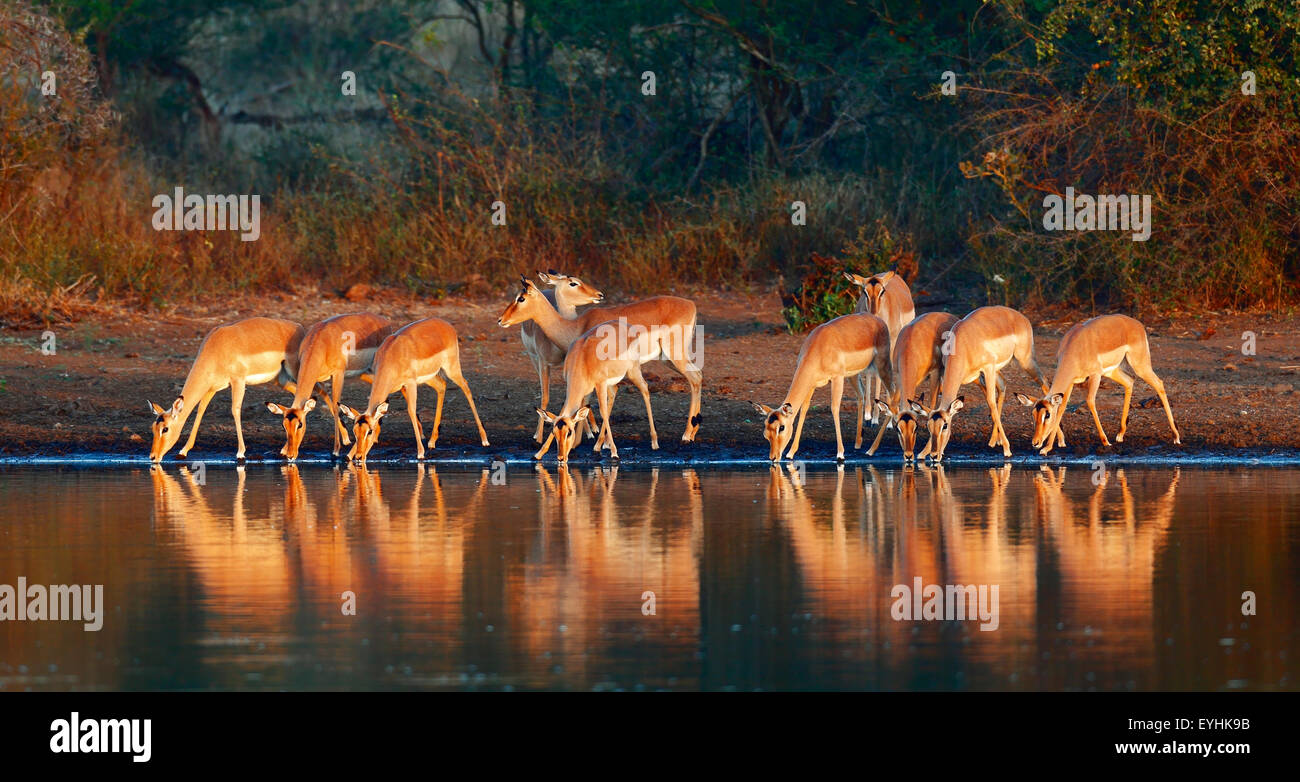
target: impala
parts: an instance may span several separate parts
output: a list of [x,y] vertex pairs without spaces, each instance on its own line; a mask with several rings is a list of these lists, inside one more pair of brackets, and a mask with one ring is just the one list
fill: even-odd
[[428,443],[430,449],[435,448],[440,428],[447,379],[456,384],[465,395],[476,424],[482,445],[489,445],[469,387],[461,371],[457,333],[452,325],[442,319],[431,317],[407,325],[386,338],[374,353],[369,400],[363,413],[341,404],[340,410],[354,421],[354,443],[347,457],[364,463],[379,436],[382,419],[388,410],[387,397],[400,389],[407,402],[407,409],[416,437],[417,457],[423,460],[425,452],[422,424],[418,416],[416,406],[419,385],[427,384],[437,392],[435,415]]
[[[928,378],[931,383],[931,408],[937,403],[943,366],[943,346],[958,318],[946,312],[932,312],[917,317],[900,331],[892,351],[892,363],[898,389],[889,402],[878,398],[874,401],[878,409],[892,420],[896,427],[905,462],[913,462],[916,437],[921,419],[928,416],[928,410],[913,398],[918,388]],[[882,426],[867,454],[874,454],[886,429]],[[928,442],[918,457],[923,459],[930,453],[932,442]]]
[[964,405],[964,399],[956,394],[962,385],[979,380],[989,405],[993,426],[988,445],[993,447],[1001,443],[1004,457],[1011,457],[1010,444],[1002,426],[1001,409],[1005,399],[1005,385],[998,372],[1013,360],[1046,392],[1047,385],[1034,359],[1032,326],[1023,314],[1005,306],[990,306],[976,309],[952,327],[950,340],[951,348],[945,348],[944,363],[940,395],[928,421],[932,456],[935,461],[941,460],[950,437],[953,417]]
[[567,385],[565,403],[558,415],[537,407],[537,413],[543,420],[552,424],[552,433],[533,458],[541,459],[553,439],[556,445],[558,462],[566,462],[569,453],[579,437],[578,425],[590,416],[591,408],[585,405],[585,399],[594,392],[597,397],[602,419],[600,435],[594,449],[599,450],[603,443],[609,447],[611,459],[618,458],[610,424],[610,409],[612,405],[612,389],[626,377],[637,386],[643,398],[649,423],[652,450],[658,448],[657,434],[654,424],[648,388],[641,374],[640,365],[658,353],[660,349],[650,330],[641,330],[629,337],[626,333],[626,324],[620,321],[608,321],[598,325],[571,344],[563,369]]
[[334,438],[333,455],[337,458],[341,444],[349,444],[348,434],[339,417],[338,405],[345,377],[359,375],[368,367],[378,346],[392,331],[392,326],[386,319],[368,312],[334,316],[313,325],[302,339],[298,356],[298,386],[292,403],[288,408],[269,402],[267,406],[272,413],[282,416],[287,441],[280,453],[291,461],[296,460],[305,432],[305,415],[315,408],[315,400],[309,398],[314,385],[329,379],[331,384],[330,395],[322,394],[334,420]]
[[1042,399],[1035,400],[1023,394],[1016,394],[1022,404],[1032,407],[1035,426],[1032,445],[1045,455],[1052,451],[1052,437],[1060,433],[1064,409],[1076,384],[1088,382],[1086,402],[1104,446],[1110,445],[1097,413],[1095,399],[1102,377],[1111,379],[1124,388],[1120,427],[1115,442],[1122,442],[1125,434],[1134,380],[1119,367],[1127,360],[1132,371],[1156,391],[1174,435],[1174,444],[1182,444],[1175,424],[1163,382],[1153,371],[1147,332],[1139,321],[1125,315],[1105,315],[1090,319],[1073,327],[1063,338],[1058,349],[1056,373],[1051,386]]
[[[615,320],[627,332],[647,332],[650,338],[647,349],[638,353],[641,364],[656,360],[666,360],[686,379],[690,387],[691,398],[686,427],[682,437],[682,442],[693,442],[699,427],[702,374],[695,362],[690,347],[695,335],[696,323],[696,306],[690,300],[673,296],[659,296],[623,305],[591,308],[570,321],[562,317],[533,283],[521,276],[522,289],[498,319],[499,326],[506,327],[529,321],[535,321],[550,340],[568,350],[581,337],[598,325]],[[548,438],[540,453],[544,454],[552,438]]]
[[[881,318],[888,327],[891,358],[894,347],[901,330],[915,318],[915,309],[910,289],[905,280],[893,271],[887,271],[870,277],[865,277],[849,272],[844,272],[844,277],[862,290],[856,305],[856,312],[873,314]],[[878,377],[869,395],[863,398],[872,399],[884,396]],[[871,420],[873,426],[879,422],[877,409],[873,406]],[[858,379],[859,395],[864,396],[863,380]]]
[[298,350],[305,333],[302,325],[286,320],[256,317],[217,327],[208,333],[188,374],[181,394],[167,411],[150,401],[149,407],[156,417],[152,427],[151,461],[157,463],[178,441],[191,411],[198,410],[188,440],[178,455],[184,458],[195,444],[198,430],[206,408],[214,395],[228,386],[231,390],[231,410],[237,433],[237,459],[245,459],[245,445],[242,433],[241,409],[246,386],[274,382],[293,393],[298,361]]
[[[844,380],[871,369],[883,386],[892,390],[893,384],[889,359],[889,334],[887,325],[878,316],[862,313],[838,317],[815,328],[805,340],[799,353],[795,372],[784,402],[774,409],[758,403],[750,403],[765,416],[764,436],[770,444],[770,461],[780,461],[788,443],[790,458],[797,452],[806,415],[814,390],[829,383],[831,387],[831,411],[835,421],[838,459],[843,460],[844,450],[840,421],[840,410],[844,389]],[[861,447],[864,399],[860,383],[855,448]],[[791,436],[796,414],[800,419]]]
[[[567,349],[550,340],[536,322],[531,320],[523,323],[521,330],[523,349],[537,372],[541,388],[541,409],[549,409],[550,377],[552,368],[562,368]],[[547,273],[538,272],[537,277],[552,287],[542,293],[563,319],[572,320],[578,315],[575,307],[604,301],[603,293],[579,279],[552,270]],[[543,439],[544,419],[539,418],[534,440],[540,443]]]

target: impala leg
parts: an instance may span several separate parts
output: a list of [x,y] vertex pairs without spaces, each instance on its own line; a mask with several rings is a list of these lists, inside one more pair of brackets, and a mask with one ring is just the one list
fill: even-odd
[[[993,448],[1000,443],[996,426],[997,417],[992,416],[992,412],[996,406],[996,387],[996,382],[991,386],[984,375],[981,375],[977,381],[987,400],[989,400],[991,418],[994,422],[987,445],[987,447]],[[991,395],[990,391],[990,387],[995,390]]]
[[[857,411],[855,416],[857,420],[854,449],[855,451],[860,449],[863,441],[862,432],[865,415],[865,391],[864,386],[860,381],[860,373],[858,377],[859,382],[856,384],[858,393],[857,400]],[[870,451],[874,453],[874,446]]]
[[811,389],[802,401],[798,413],[799,418],[795,433],[786,455],[792,459],[795,455],[800,445],[802,431],[810,404],[813,392]]
[[[855,378],[856,388],[860,399],[868,397],[868,393],[871,383],[864,381],[863,374],[859,373]],[[864,421],[869,419],[867,410],[860,410],[859,415]],[[874,395],[870,398],[874,399]]]
[[1092,416],[1100,436],[1103,446],[1110,446],[1111,444],[1101,424],[1095,404],[1096,395],[1099,388],[1101,377],[1100,373],[1088,377],[1088,386],[1086,394],[1086,404]]
[[246,384],[242,378],[232,378],[231,385],[231,410],[237,434],[237,460],[245,460],[245,444],[242,432],[242,405],[246,388]]
[[1129,412],[1133,387],[1133,379],[1117,367],[1105,376],[1121,385],[1124,390],[1124,397],[1121,415],[1120,429],[1115,439],[1116,443],[1122,443],[1126,432],[1127,420]]
[[435,415],[433,424],[428,441],[428,447],[432,449],[436,447],[436,442],[439,437],[443,406],[446,390],[446,381],[440,376],[435,376],[427,384],[435,390],[437,398],[435,406]]
[[1063,427],[1063,419],[1068,406],[1069,400],[1073,391],[1073,384],[1064,391],[1064,397],[1059,409],[1059,413],[1053,423],[1053,432],[1049,432],[1040,449],[1040,454],[1043,455],[1050,453],[1053,447],[1052,442],[1054,435],[1057,440],[1058,444],[1064,445],[1064,439],[1062,431]]
[[701,421],[701,406],[702,372],[691,363],[688,358],[682,358],[672,359],[671,364],[688,381],[691,397],[686,428],[682,438],[682,442],[693,442],[699,430]]
[[657,450],[659,446],[657,439],[657,434],[654,423],[649,390],[638,366],[628,373],[628,377],[638,389],[641,393],[646,409],[650,432],[652,450]]
[[[998,394],[997,421],[999,441],[1007,441],[1008,439],[1002,425],[1002,414],[1007,396],[1005,380],[998,374],[996,377],[997,380],[996,385]],[[991,446],[997,443],[990,443]]]
[[335,426],[333,456],[337,458],[342,444],[350,444],[350,438],[340,419],[338,407],[345,376],[345,372],[341,370],[332,375],[330,395],[326,397]]
[[336,436],[336,438],[341,431],[345,437],[348,433],[346,427],[342,422],[338,414],[338,405],[331,396],[325,389],[323,383],[316,383],[314,387],[313,396],[322,400],[327,410],[329,410],[334,420]]
[[1011,455],[1010,446],[1002,427],[1000,406],[998,402],[998,391],[1000,380],[996,371],[990,367],[985,370],[986,381],[985,386],[986,399],[990,407],[996,441],[1002,445],[1004,457],[1008,459]]
[[842,376],[837,376],[831,380],[831,411],[835,425],[837,448],[837,460],[844,461],[844,450],[840,420],[840,412],[844,388],[844,380]]
[[[593,447],[593,452],[598,452],[604,449],[608,448],[608,440],[606,436],[606,428],[603,423],[604,413],[601,414],[602,421],[596,441]],[[611,410],[617,396],[619,384],[615,383],[614,385],[608,387],[609,399],[609,406]],[[597,409],[599,409],[599,391],[597,391]],[[584,397],[584,404],[587,402]]]
[[[462,373],[457,359],[453,366],[443,371],[461,390],[467,399],[483,447],[489,446],[489,441],[476,408],[472,393]],[[441,399],[440,397],[438,411],[440,421],[441,407]]]
[[1173,418],[1171,409],[1168,401],[1164,384],[1151,368],[1149,350],[1144,347],[1140,354],[1135,350],[1130,352],[1127,358],[1130,366],[1138,377],[1155,389],[1165,411],[1167,419],[1175,438],[1175,444],[1181,444],[1181,439]]
[[400,388],[407,405],[407,411],[415,437],[417,449],[417,459],[423,459],[425,454],[422,424],[418,415],[417,407],[418,385],[413,379],[405,382]]
[[207,407],[216,392],[215,390],[210,390],[203,396],[195,413],[195,419],[191,429],[189,437],[183,449],[179,452],[178,456],[184,458],[195,444],[200,423]]
[[612,434],[610,423],[610,412],[614,395],[610,386],[602,385],[597,389],[598,402],[602,416],[602,432],[601,437],[607,442],[610,452],[610,459],[618,459],[616,446]]
[[539,460],[547,453],[554,439],[554,433],[552,430],[547,436],[538,451],[534,454],[533,458]]
[[[866,386],[871,392],[871,398],[874,399],[879,397],[881,393],[883,384],[880,378],[876,375],[872,374],[866,382]],[[871,425],[879,425],[879,410],[873,405],[871,409]],[[859,376],[859,383],[861,383],[861,376]]]
[[[535,358],[534,363],[539,376],[541,391],[541,410],[549,410],[549,403],[550,367],[543,358]],[[545,420],[539,416],[537,428],[534,437],[535,442],[541,443],[543,440]]]
[[[938,400],[940,393],[941,375],[939,370],[936,369],[931,371],[930,378],[932,385],[930,400],[930,409],[932,409],[938,404]],[[931,453],[932,447],[928,433],[928,428],[918,426],[918,435],[923,429],[926,435],[926,444],[916,457],[918,461],[922,461]],[[900,400],[900,405],[907,403],[908,400]]]

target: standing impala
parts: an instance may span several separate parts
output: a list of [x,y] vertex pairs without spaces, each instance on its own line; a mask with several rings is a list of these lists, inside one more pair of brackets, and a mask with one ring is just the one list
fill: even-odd
[[[658,296],[628,304],[606,307],[595,307],[581,313],[573,320],[565,320],[531,281],[521,276],[522,289],[498,319],[499,326],[506,327],[532,320],[541,327],[549,339],[567,350],[581,337],[597,325],[614,320],[626,333],[648,331],[651,339],[647,350],[639,354],[640,363],[658,360],[668,361],[688,382],[691,393],[687,424],[682,437],[682,442],[692,442],[699,428],[702,373],[695,363],[691,349],[696,327],[696,306],[690,300],[673,296]],[[550,445],[544,444],[542,454]]]
[[603,441],[609,448],[611,458],[618,458],[610,424],[610,409],[612,405],[612,389],[625,377],[635,384],[643,397],[649,423],[652,449],[658,449],[658,444],[648,388],[641,374],[640,366],[660,351],[651,330],[642,330],[630,335],[624,322],[608,321],[598,325],[575,341],[570,347],[565,361],[564,374],[567,383],[565,403],[558,415],[537,407],[538,416],[553,425],[552,434],[533,458],[541,459],[553,438],[556,444],[558,462],[567,462],[567,456],[579,438],[578,426],[590,416],[591,408],[585,405],[585,399],[594,392],[597,397],[602,419],[601,432],[594,449],[599,450]]
[[[522,324],[521,337],[524,351],[537,371],[541,388],[541,409],[549,409],[550,376],[551,368],[563,368],[567,348],[551,341],[535,321],[528,321]],[[603,293],[579,279],[551,270],[547,273],[537,272],[538,278],[552,287],[542,293],[554,307],[560,316],[567,320],[574,320],[578,314],[575,307],[600,302],[605,298]],[[543,442],[544,420],[540,416],[534,439],[537,443]]]
[[[943,366],[943,346],[958,318],[946,312],[931,312],[915,318],[900,331],[892,351],[892,363],[898,391],[889,401],[878,398],[874,400],[877,408],[895,423],[905,462],[913,462],[916,437],[922,417],[928,416],[928,410],[914,398],[918,388],[928,377],[931,382],[931,408],[937,403]],[[874,454],[885,431],[883,425],[867,454]],[[923,459],[930,453],[932,442],[928,442],[918,457]]]
[[298,350],[305,333],[301,325],[287,320],[256,317],[217,327],[207,334],[186,379],[181,395],[167,411],[150,401],[149,408],[156,416],[152,429],[151,462],[159,462],[180,438],[184,424],[193,410],[197,412],[188,440],[178,455],[184,458],[194,445],[203,415],[213,396],[228,386],[231,390],[231,410],[238,438],[237,459],[245,459],[245,445],[242,433],[241,409],[246,386],[274,382],[293,393],[298,360]]
[[358,375],[369,366],[378,346],[392,331],[392,325],[384,318],[370,313],[354,313],[335,316],[314,324],[303,337],[299,350],[297,375],[298,383],[293,402],[288,408],[269,402],[267,406],[272,413],[282,416],[286,437],[286,444],[280,453],[291,461],[296,460],[305,432],[305,415],[315,408],[315,400],[310,398],[314,385],[327,380],[331,383],[330,396],[323,395],[334,421],[334,437],[333,456],[338,457],[341,444],[349,444],[348,434],[339,418],[338,407],[345,377]]
[[[910,289],[905,280],[893,271],[888,271],[869,277],[865,277],[849,272],[844,272],[844,277],[862,290],[856,305],[856,313],[871,313],[881,318],[887,325],[889,332],[889,342],[891,355],[901,330],[915,318],[915,309]],[[868,399],[875,399],[885,395],[877,377]],[[877,409],[873,405],[871,420],[873,426],[879,422]],[[858,382],[860,396],[866,394],[860,378]]]
[[374,354],[371,393],[364,413],[340,404],[341,411],[354,420],[355,443],[347,456],[363,463],[380,434],[380,421],[388,410],[387,397],[400,389],[407,402],[407,409],[416,437],[417,457],[423,460],[425,452],[422,425],[417,413],[416,404],[419,384],[427,384],[437,392],[437,401],[434,420],[428,443],[430,449],[435,448],[439,433],[447,378],[456,384],[465,395],[476,424],[482,445],[488,446],[489,442],[477,412],[471,391],[461,371],[457,333],[452,325],[442,319],[431,317],[407,325],[385,339]]
[[[845,378],[857,376],[869,368],[888,391],[892,393],[893,383],[889,358],[889,337],[887,325],[879,317],[869,314],[849,314],[834,319],[815,328],[805,340],[801,348],[795,373],[783,404],[774,409],[758,403],[750,403],[765,416],[765,437],[770,445],[770,461],[779,461],[788,443],[790,458],[798,451],[803,426],[814,390],[830,382],[831,388],[831,411],[835,421],[838,459],[843,460],[844,450],[840,422],[840,410]],[[864,401],[860,384],[855,448],[861,447]],[[791,431],[796,414],[799,419],[791,442]]]
[[1022,313],[1004,306],[989,306],[976,309],[951,328],[951,348],[945,350],[941,391],[937,406],[930,413],[929,425],[932,458],[937,462],[941,460],[950,437],[953,415],[964,406],[964,399],[957,395],[961,385],[979,380],[983,387],[990,409],[993,425],[988,445],[993,447],[1000,443],[1005,457],[1011,457],[1010,446],[1002,425],[1001,409],[1005,399],[1005,385],[998,372],[1014,359],[1028,375],[1046,392],[1048,386],[1035,362],[1032,325]]
[[1095,399],[1102,377],[1113,380],[1125,389],[1120,426],[1115,442],[1122,442],[1125,434],[1134,380],[1120,368],[1125,359],[1135,374],[1155,390],[1162,404],[1174,436],[1174,444],[1181,444],[1163,383],[1152,369],[1147,332],[1140,322],[1130,317],[1116,314],[1096,317],[1074,326],[1063,338],[1058,349],[1056,373],[1051,386],[1042,399],[1034,400],[1023,394],[1016,394],[1022,404],[1032,407],[1035,426],[1032,445],[1045,455],[1052,451],[1052,437],[1060,434],[1063,413],[1075,384],[1088,382],[1086,401],[1104,446],[1111,445],[1096,412]]

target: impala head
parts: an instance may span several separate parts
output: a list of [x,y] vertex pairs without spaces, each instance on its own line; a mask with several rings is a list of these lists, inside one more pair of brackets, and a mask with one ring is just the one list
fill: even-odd
[[878,409],[887,414],[894,421],[905,462],[914,462],[916,438],[919,428],[930,419],[930,411],[920,403],[915,400],[908,400],[905,406],[896,403],[892,405],[878,397],[875,401]]
[[557,300],[563,300],[575,307],[590,304],[602,302],[604,298],[603,292],[586,283],[579,278],[563,274],[553,270],[546,272],[537,272],[537,276],[544,284],[548,284],[554,288]]
[[562,463],[567,462],[568,454],[580,439],[578,432],[577,423],[587,419],[591,412],[590,407],[584,406],[571,416],[567,416],[554,414],[540,408],[535,408],[538,415],[553,426],[553,434],[557,450],[557,460]]
[[959,396],[948,404],[934,409],[929,412],[927,421],[930,437],[932,458],[936,462],[941,461],[945,449],[951,435],[953,418],[957,411],[964,407],[964,397]]
[[354,443],[348,454],[348,458],[365,464],[368,453],[377,442],[381,427],[381,419],[388,412],[389,404],[385,402],[378,405],[373,412],[367,413],[357,411],[345,405],[339,404],[339,411],[354,421],[353,431],[354,437]]
[[888,271],[879,275],[864,277],[851,272],[844,272],[844,278],[862,289],[862,293],[869,301],[868,311],[873,314],[879,314],[887,283],[896,275],[894,271]]
[[315,408],[316,400],[309,397],[301,407],[292,406],[286,407],[273,403],[267,403],[267,408],[271,413],[282,416],[286,437],[286,443],[279,453],[290,460],[296,460],[305,432],[305,424],[306,414]]
[[150,452],[151,462],[160,462],[163,456],[173,447],[180,437],[183,422],[181,417],[184,407],[184,399],[181,397],[176,399],[170,409],[165,410],[152,402],[148,402],[150,410],[156,417],[152,425],[152,442]]
[[1035,400],[1022,393],[1017,393],[1016,397],[1024,405],[1032,408],[1032,414],[1034,422],[1034,431],[1031,443],[1034,448],[1041,448],[1046,442],[1056,427],[1063,412],[1061,408],[1064,401],[1064,393],[1053,393],[1039,400]]
[[520,279],[522,287],[513,300],[498,319],[498,324],[503,327],[508,327],[525,322],[533,317],[541,306],[549,306],[544,297],[541,290],[530,280],[526,277],[521,275]]
[[764,437],[769,443],[769,459],[774,462],[779,461],[793,435],[796,410],[788,402],[774,409],[762,404],[750,402],[754,408],[764,416]]

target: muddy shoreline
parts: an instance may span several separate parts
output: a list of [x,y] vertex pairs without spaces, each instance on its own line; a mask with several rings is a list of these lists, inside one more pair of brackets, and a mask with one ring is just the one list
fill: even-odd
[[[105,311],[73,324],[53,327],[55,353],[42,353],[50,337],[41,329],[5,329],[0,335],[0,464],[146,463],[151,418],[146,401],[168,405],[178,394],[203,335],[215,325],[258,314],[294,318],[306,324],[342,312],[374,311],[401,323],[432,315],[451,321],[461,335],[462,363],[492,445],[479,447],[463,396],[453,389],[448,394],[438,445],[426,462],[486,466],[499,459],[512,467],[532,463],[539,381],[521,350],[518,329],[502,329],[494,322],[509,299],[428,301],[382,289],[360,303],[322,291],[214,301],[180,312]],[[1016,464],[1106,463],[1217,464],[1300,464],[1300,417],[1293,411],[1300,379],[1300,317],[1274,314],[1197,313],[1143,319],[1150,332],[1155,370],[1165,382],[1184,445],[1175,446],[1153,391],[1138,382],[1126,442],[1103,448],[1078,392],[1065,421],[1068,446],[1042,458],[1029,448],[1030,420],[1026,411],[1010,399],[1003,413]],[[696,444],[679,443],[689,396],[685,382],[664,364],[647,365],[661,449],[650,451],[643,409],[635,393],[620,394],[612,417],[623,465],[767,465],[760,424],[749,401],[779,404],[789,383],[803,336],[785,333],[776,292],[759,292],[676,292],[696,300],[704,333],[702,427]],[[945,464],[1002,465],[1001,452],[985,447],[991,420],[978,388],[970,386]],[[286,394],[272,385],[249,388],[242,410],[250,463],[278,461],[283,435],[278,419],[265,410],[266,401],[282,401]],[[214,398],[189,461],[233,463],[235,437],[227,391]],[[809,464],[834,464],[835,449],[827,388],[816,392],[798,458]],[[1060,337],[1074,323],[1095,313],[1030,310],[1039,364],[1050,378]],[[413,433],[399,396],[371,461],[390,465],[414,461]],[[310,420],[302,464],[330,464],[330,431],[324,415]],[[1110,437],[1116,434],[1122,392],[1107,380],[1098,395],[1099,413]],[[900,464],[897,437],[890,431],[875,457],[849,452],[848,464]],[[852,446],[855,400],[849,390],[841,418],[847,446]],[[369,386],[352,380],[344,389],[344,402],[363,407]],[[1036,392],[1018,367],[1003,370],[1011,391]],[[573,454],[574,464],[608,463],[583,446]],[[564,388],[557,371],[551,384],[551,409],[562,404]],[[431,417],[435,394],[424,388],[418,406]],[[876,432],[864,426],[864,449]],[[1255,354],[1242,353],[1249,334]],[[969,306],[948,308],[963,315]]]

